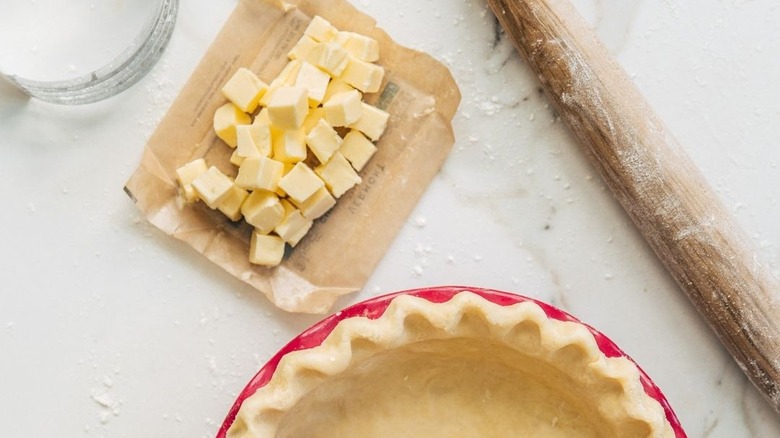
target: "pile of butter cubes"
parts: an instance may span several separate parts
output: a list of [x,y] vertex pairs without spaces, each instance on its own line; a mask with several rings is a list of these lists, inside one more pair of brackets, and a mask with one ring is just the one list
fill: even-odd
[[234,150],[230,160],[238,169],[235,180],[201,158],[189,162],[176,170],[182,196],[189,204],[201,200],[210,208],[219,210],[233,221],[244,220],[253,226],[249,259],[252,264],[275,266],[281,262],[287,244],[293,247],[306,235],[315,220],[331,209],[342,195],[362,181],[358,173],[376,151],[375,143],[386,129],[389,113],[363,102],[363,93],[379,92],[385,70],[375,62],[379,60],[379,46],[376,40],[357,33],[340,31],[322,17],[315,16],[300,39],[288,54],[290,61],[270,84],[266,84],[247,68],[239,68],[220,91],[230,101],[217,109],[214,116],[214,129],[218,137]]

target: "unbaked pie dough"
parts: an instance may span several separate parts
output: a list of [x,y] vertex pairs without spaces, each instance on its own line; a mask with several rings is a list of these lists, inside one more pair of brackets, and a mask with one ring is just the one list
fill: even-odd
[[599,349],[590,331],[581,324],[550,319],[539,306],[529,301],[507,306],[496,305],[471,292],[461,292],[445,303],[434,303],[407,294],[396,297],[381,317],[375,320],[359,317],[344,319],[319,347],[285,354],[270,382],[244,401],[227,436],[231,438],[260,437],[671,437],[675,436],[660,404],[644,392],[636,366],[625,357],[607,358]]

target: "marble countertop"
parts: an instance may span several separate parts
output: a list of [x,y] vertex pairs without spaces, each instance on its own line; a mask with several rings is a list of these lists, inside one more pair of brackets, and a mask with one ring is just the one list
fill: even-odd
[[[237,393],[269,356],[319,316],[283,314],[260,294],[147,223],[121,188],[138,164],[145,143],[237,1],[181,2],[177,25],[167,51],[149,75],[123,94],[99,103],[78,107],[61,107],[19,97],[0,87],[0,196],[4,206],[0,232],[0,436],[167,436],[212,437]],[[501,34],[483,0],[396,2],[353,0],[401,44],[430,53],[450,68],[464,96],[453,123],[456,139],[453,151],[362,292],[340,299],[337,308],[382,293],[422,286],[453,284],[487,287],[524,294],[559,306],[605,333],[633,357],[662,388],[690,437],[780,436],[780,421],[734,363],[652,253],[553,112],[532,73]],[[772,0],[675,1],[578,0],[574,2],[693,159],[737,221],[754,240],[771,271],[780,272],[780,152],[777,128],[780,117],[780,4]]]

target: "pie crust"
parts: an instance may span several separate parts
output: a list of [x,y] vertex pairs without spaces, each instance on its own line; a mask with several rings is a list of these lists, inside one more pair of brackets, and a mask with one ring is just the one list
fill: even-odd
[[509,305],[496,304],[473,292],[463,291],[440,303],[403,293],[395,297],[380,317],[354,316],[341,320],[319,346],[287,353],[281,358],[271,379],[243,401],[226,436],[230,438],[261,437],[384,437],[417,436],[465,437],[483,436],[586,437],[674,437],[676,433],[661,402],[647,394],[638,367],[622,353],[610,358],[602,352],[592,329],[577,321],[551,318],[538,303],[528,300]]

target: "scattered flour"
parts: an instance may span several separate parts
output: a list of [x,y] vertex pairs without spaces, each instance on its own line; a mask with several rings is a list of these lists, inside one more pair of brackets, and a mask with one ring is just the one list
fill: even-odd
[[91,399],[98,405],[99,409],[98,416],[101,424],[107,424],[112,418],[120,415],[120,407],[121,403],[113,399],[110,394],[101,388],[99,389],[93,389],[90,393]]

